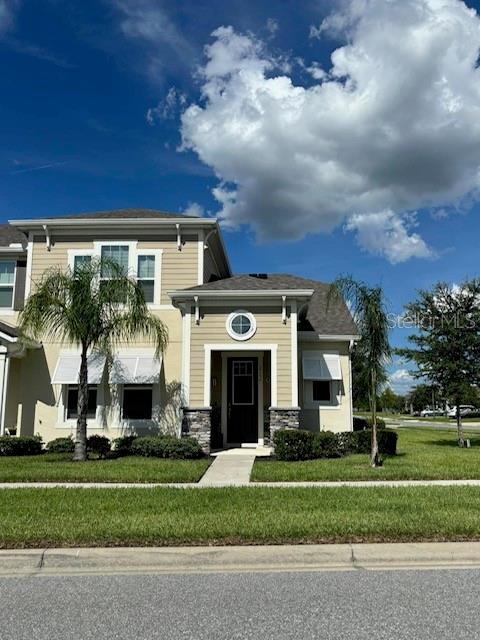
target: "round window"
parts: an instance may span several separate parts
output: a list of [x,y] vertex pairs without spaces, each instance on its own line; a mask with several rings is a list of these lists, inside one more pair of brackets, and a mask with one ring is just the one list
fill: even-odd
[[239,310],[229,315],[226,325],[227,331],[231,337],[237,340],[246,340],[253,336],[256,330],[256,324],[254,316],[247,311]]

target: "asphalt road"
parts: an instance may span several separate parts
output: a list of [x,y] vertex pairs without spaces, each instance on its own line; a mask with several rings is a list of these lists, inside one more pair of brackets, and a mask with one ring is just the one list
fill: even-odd
[[16,577],[0,579],[0,639],[5,640],[129,640],[176,639],[209,640],[261,639],[384,640],[443,640],[474,640],[480,637],[478,606],[480,595],[480,569],[461,570],[426,570],[290,572],[168,575],[143,575]]

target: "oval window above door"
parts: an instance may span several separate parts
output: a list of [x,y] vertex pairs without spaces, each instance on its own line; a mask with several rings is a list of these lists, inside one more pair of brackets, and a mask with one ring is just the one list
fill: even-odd
[[226,328],[228,333],[233,339],[242,341],[243,340],[247,340],[255,334],[256,330],[256,321],[254,316],[250,312],[242,310],[237,310],[228,316],[226,324]]

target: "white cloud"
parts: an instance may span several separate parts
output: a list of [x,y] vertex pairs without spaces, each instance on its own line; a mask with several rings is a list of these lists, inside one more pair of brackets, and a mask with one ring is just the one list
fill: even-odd
[[279,25],[277,20],[273,18],[268,18],[266,24],[266,28],[272,38],[275,34],[276,34],[279,28]]
[[164,99],[159,102],[156,107],[149,108],[146,115],[147,123],[153,126],[157,120],[162,120],[174,118],[180,108],[181,109],[186,103],[186,95],[171,86]]
[[390,374],[388,380],[388,384],[392,390],[396,393],[400,395],[404,395],[410,391],[415,385],[415,380],[411,374],[407,369],[398,369]]
[[213,169],[219,181],[213,192],[221,206],[220,216],[228,226],[250,225],[261,239],[298,239],[308,233],[327,232],[345,222],[359,233],[359,241],[370,238],[366,214],[382,217],[387,237],[399,239],[402,246],[398,251],[384,248],[379,251],[398,262],[411,256],[428,256],[433,254],[417,233],[410,233],[403,214],[424,208],[451,207],[466,197],[475,202],[479,188],[480,142],[480,72],[476,67],[480,37],[480,19],[459,0],[351,0],[344,12],[333,15],[317,29],[319,38],[334,30],[347,43],[333,51],[331,68],[310,87],[296,85],[285,71],[280,70],[264,44],[250,35],[237,34],[232,27],[222,27],[213,32],[213,42],[205,48],[206,62],[200,70],[203,100],[185,110],[182,120],[183,148],[194,150],[202,161]]
[[162,79],[165,65],[172,62],[172,53],[175,57],[175,62],[190,62],[193,56],[193,48],[190,42],[182,33],[171,19],[159,0],[109,0],[121,16],[119,27],[124,36],[132,40],[137,40],[145,49],[145,70],[152,80],[158,81]]
[[356,231],[358,244],[368,252],[385,257],[393,264],[401,263],[413,257],[420,258],[433,257],[433,251],[429,248],[421,237],[416,233],[409,234],[409,231],[414,224],[409,216],[396,215],[392,210],[386,210],[378,213],[366,214],[356,214],[352,215],[345,226],[346,230]]
[[182,213],[186,216],[198,217],[202,217],[204,215],[205,211],[203,206],[196,202],[190,202],[186,208]]

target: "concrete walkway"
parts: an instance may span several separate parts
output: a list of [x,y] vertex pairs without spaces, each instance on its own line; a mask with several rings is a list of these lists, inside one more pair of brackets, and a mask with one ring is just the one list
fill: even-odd
[[22,550],[0,550],[0,576],[20,575],[91,574],[160,573],[176,574],[181,573],[243,572],[262,571],[295,571],[415,568],[421,567],[442,568],[480,567],[480,542],[448,543],[413,543],[296,545],[214,546],[192,547],[84,548],[62,548]]
[[[480,480],[409,480],[375,481],[323,481],[301,482],[250,482],[244,477],[250,472],[252,461],[248,459],[242,461],[239,455],[240,462],[228,467],[228,478],[221,478],[225,471],[225,466],[219,466],[214,476],[207,477],[206,473],[198,483],[157,483],[93,482],[89,483],[79,482],[20,482],[0,483],[0,490],[17,489],[42,489],[55,488],[78,489],[150,489],[159,488],[198,489],[230,487],[267,488],[336,488],[340,487],[359,488],[389,487],[390,488],[409,487],[460,487],[465,486],[480,487]],[[234,470],[236,477],[232,477]],[[210,469],[214,468],[212,463]]]
[[255,449],[250,450],[246,449],[242,450],[234,449],[234,450],[218,453],[212,463],[198,483],[201,486],[225,486],[239,486],[248,485],[250,481],[250,476],[256,456]]

